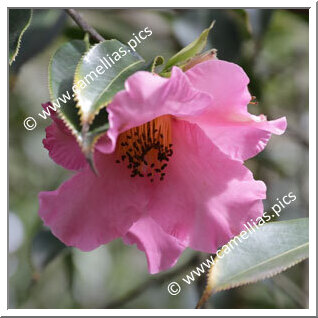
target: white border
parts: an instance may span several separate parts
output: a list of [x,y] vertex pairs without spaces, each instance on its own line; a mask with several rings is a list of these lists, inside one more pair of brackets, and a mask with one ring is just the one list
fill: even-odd
[[[7,264],[4,260],[1,264],[0,316],[62,316],[118,316],[122,315],[141,316],[160,316],[164,315],[189,316],[223,316],[227,315],[244,316],[265,316],[270,315],[285,316],[316,316],[316,200],[316,85],[316,1],[271,0],[263,1],[247,0],[238,2],[232,1],[194,1],[181,1],[161,0],[160,7],[193,7],[193,3],[198,7],[237,7],[260,7],[311,7],[309,28],[310,50],[309,57],[310,65],[309,69],[310,87],[310,105],[309,128],[310,142],[309,159],[310,179],[309,183],[310,193],[309,207],[310,213],[310,223],[309,294],[309,309],[250,309],[246,310],[212,309],[197,310],[193,309],[132,309],[128,310],[116,309],[7,309]],[[14,1],[5,1],[5,7],[2,3],[0,17],[2,41],[7,38],[7,7],[44,7],[43,1],[37,0],[27,1],[18,0]],[[1,256],[7,255],[7,216],[5,212],[7,208],[7,185],[3,177],[1,184],[1,200],[3,206],[0,225]],[[103,7],[107,2],[92,0],[87,2],[56,0],[52,4],[56,7],[86,7],[86,3],[93,7]],[[7,79],[4,74],[7,74],[8,64],[7,52],[2,45],[1,56],[2,73],[1,86],[1,96],[5,96],[7,101]],[[7,123],[2,116],[2,125],[0,125],[1,149],[6,149],[7,133]],[[117,1],[110,4],[114,7],[128,7],[132,6],[132,1]],[[7,175],[7,159],[2,154],[1,159],[2,176]],[[133,2],[138,7],[146,7],[153,4],[145,1]],[[155,3],[155,7],[159,6],[159,3]],[[2,105],[2,111],[6,105]],[[2,260],[7,258],[3,256]]]

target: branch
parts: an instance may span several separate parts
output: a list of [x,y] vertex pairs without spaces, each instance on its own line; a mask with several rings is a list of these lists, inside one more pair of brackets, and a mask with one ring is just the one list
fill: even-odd
[[81,29],[89,34],[95,41],[100,42],[104,41],[105,39],[92,27],[88,24],[78,12],[77,10],[73,9],[65,9],[65,10],[67,13],[76,23]]

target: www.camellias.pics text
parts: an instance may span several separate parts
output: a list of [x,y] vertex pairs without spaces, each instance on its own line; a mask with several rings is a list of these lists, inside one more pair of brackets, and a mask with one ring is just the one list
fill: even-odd
[[[310,10],[285,8],[85,8],[12,8],[8,9],[9,89],[9,198],[8,309],[43,309],[45,314],[55,309],[72,309],[74,314],[83,315],[81,309],[110,309],[174,309],[202,309],[193,312],[215,315],[215,308],[224,314],[245,315],[248,309],[257,315],[266,315],[263,307],[280,311],[301,309],[308,314],[314,309],[308,300],[312,289],[309,270],[309,226],[314,227],[314,218],[309,222],[309,180],[315,174],[309,174],[309,152],[308,129],[310,120],[308,87],[309,21]],[[230,312],[226,309],[242,310]]]

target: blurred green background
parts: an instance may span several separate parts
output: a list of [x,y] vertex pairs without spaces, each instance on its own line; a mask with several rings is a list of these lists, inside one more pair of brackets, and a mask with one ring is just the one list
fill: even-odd
[[[209,255],[188,250],[184,253],[175,267],[159,275],[148,275],[145,255],[135,247],[124,245],[120,239],[88,253],[66,247],[51,235],[43,226],[38,214],[38,192],[55,189],[72,174],[56,165],[49,157],[42,143],[49,120],[39,120],[35,130],[27,131],[23,126],[23,120],[30,115],[38,118],[42,103],[50,100],[47,85],[47,70],[50,57],[61,44],[75,38],[83,39],[84,34],[62,10],[34,10],[32,22],[23,39],[20,53],[10,69],[9,154],[9,308],[194,308],[204,288],[205,278],[199,278],[190,286],[182,285],[182,293],[172,297],[167,291],[167,285],[172,281],[179,281]],[[250,88],[251,94],[256,96],[259,104],[249,106],[250,111],[256,114],[264,113],[271,119],[287,115],[288,129],[283,136],[273,136],[265,151],[246,163],[257,179],[265,180],[268,190],[265,211],[286,194],[292,191],[298,199],[283,210],[280,220],[308,216],[308,10],[261,9],[135,9],[113,10],[94,9],[80,11],[88,22],[107,39],[116,38],[124,43],[132,38],[132,34],[148,26],[154,33],[136,48],[144,58],[149,59],[157,55],[169,57],[193,40],[215,19],[216,23],[210,34],[208,47],[218,49],[218,58],[238,63],[245,69],[251,80]],[[306,308],[308,304],[308,265],[307,260],[279,275],[261,282],[216,294],[206,303],[206,308]]]

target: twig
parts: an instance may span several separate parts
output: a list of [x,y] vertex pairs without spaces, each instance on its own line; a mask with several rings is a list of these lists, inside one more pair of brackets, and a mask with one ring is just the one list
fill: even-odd
[[162,275],[158,277],[155,277],[145,282],[133,289],[128,292],[124,295],[118,299],[111,302],[104,307],[107,309],[123,307],[121,306],[137,297],[144,292],[151,286],[160,285],[165,282],[165,281],[170,280],[174,277],[181,274],[183,271],[188,270],[190,266],[198,265],[197,264],[198,260],[197,255],[194,255],[189,261],[180,267],[172,271]]
[[78,12],[77,10],[73,9],[66,9],[67,14],[72,18],[81,29],[89,34],[95,41],[100,42],[104,41],[105,39],[92,27],[88,24]]

